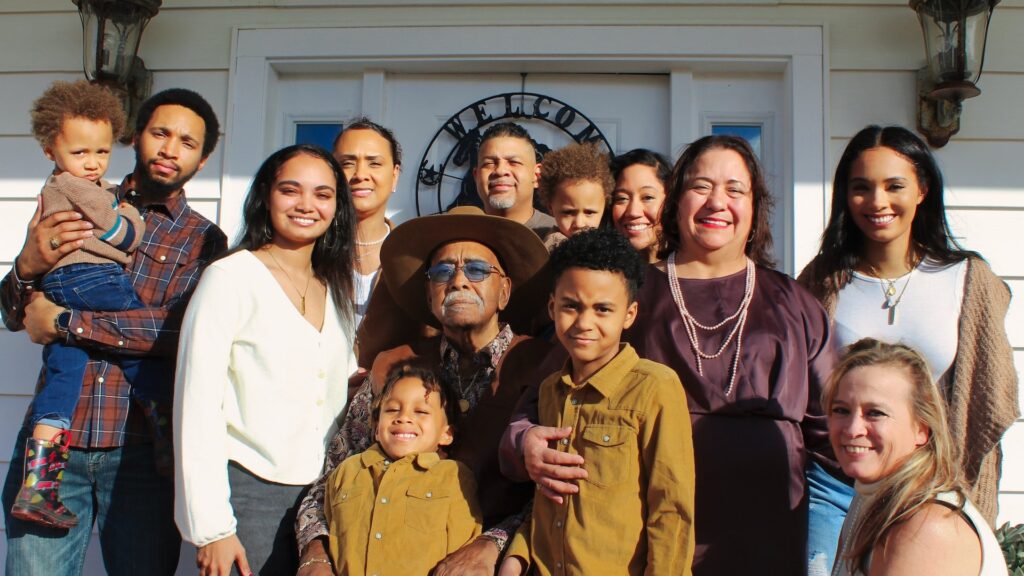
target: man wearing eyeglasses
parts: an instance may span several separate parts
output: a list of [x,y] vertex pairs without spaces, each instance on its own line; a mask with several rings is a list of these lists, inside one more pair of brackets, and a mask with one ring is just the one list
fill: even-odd
[[[370,419],[371,402],[392,366],[415,357],[433,367],[457,395],[459,415],[455,423],[455,441],[447,455],[466,464],[475,472],[485,531],[482,536],[442,561],[432,573],[437,576],[494,574],[496,563],[507,542],[524,518],[533,489],[532,484],[514,483],[500,475],[497,445],[524,386],[559,368],[561,358],[548,342],[515,335],[513,327],[502,319],[532,318],[543,307],[550,287],[543,270],[548,254],[542,242],[530,229],[511,219],[487,215],[474,207],[459,207],[446,214],[417,218],[396,227],[381,248],[383,288],[375,291],[360,331],[361,358],[373,358],[371,371],[351,401],[343,423],[330,443],[324,475],[315,483],[300,507],[296,526],[301,557],[299,575],[331,574],[331,561],[326,552],[327,527],[322,508],[327,477],[344,458],[363,451],[374,441]],[[441,330],[439,337],[410,337],[403,345],[376,354],[365,348],[367,334],[396,323],[396,308],[412,318],[411,324],[425,323]]]

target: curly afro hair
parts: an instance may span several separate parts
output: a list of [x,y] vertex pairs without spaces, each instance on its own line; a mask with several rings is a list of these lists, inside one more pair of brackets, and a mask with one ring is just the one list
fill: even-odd
[[610,199],[615,184],[609,168],[609,157],[598,150],[596,145],[588,143],[574,143],[549,153],[543,159],[539,186],[540,198],[545,206],[550,206],[557,186],[564,182],[587,181],[595,182],[601,185],[605,192],[606,202]]
[[439,401],[445,413],[449,425],[455,426],[458,415],[457,409],[459,396],[452,386],[442,380],[431,366],[421,360],[412,360],[396,364],[388,373],[381,391],[375,395],[371,403],[371,419],[374,430],[380,420],[381,405],[388,398],[397,381],[407,378],[415,378],[421,380],[426,393],[437,392]]
[[563,273],[570,268],[580,268],[589,270],[606,271],[623,275],[631,301],[635,301],[644,280],[646,263],[625,237],[610,228],[584,229],[562,242],[552,251],[548,264],[555,287]]
[[84,79],[73,82],[56,81],[34,102],[30,114],[33,135],[43,148],[47,148],[53,145],[55,138],[60,133],[65,118],[82,118],[93,121],[105,121],[110,123],[115,140],[121,137],[126,127],[126,119],[120,99],[106,87],[92,84]]

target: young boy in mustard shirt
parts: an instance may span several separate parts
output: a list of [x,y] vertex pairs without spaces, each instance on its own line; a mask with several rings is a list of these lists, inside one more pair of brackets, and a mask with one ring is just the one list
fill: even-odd
[[481,534],[482,520],[476,498],[477,488],[472,471],[461,462],[441,459],[437,450],[452,443],[453,433],[449,421],[454,418],[454,397],[431,370],[412,364],[401,364],[390,372],[373,410],[377,442],[364,452],[346,459],[330,476],[327,483],[325,514],[329,529],[329,552],[337,575],[425,576],[445,557]]
[[542,426],[572,427],[571,436],[559,442],[556,449],[583,456],[588,478],[579,481],[579,490],[560,505],[546,498],[534,498],[532,517],[514,537],[499,574],[578,575],[689,575],[693,552],[694,469],[690,420],[684,391],[676,373],[664,365],[639,358],[631,346],[619,343],[622,331],[633,323],[637,310],[636,295],[644,277],[644,263],[629,242],[613,230],[583,230],[557,246],[549,261],[556,283],[548,304],[558,338],[571,357],[562,370],[544,379],[539,391],[539,421]]

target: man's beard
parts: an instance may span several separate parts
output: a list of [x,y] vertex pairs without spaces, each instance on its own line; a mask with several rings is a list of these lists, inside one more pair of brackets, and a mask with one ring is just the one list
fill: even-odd
[[514,194],[510,194],[507,196],[487,196],[488,203],[492,208],[500,210],[506,210],[512,208],[516,202],[516,198]]
[[143,193],[149,196],[160,198],[164,198],[177,191],[183,187],[198,171],[198,167],[190,173],[180,172],[180,165],[175,163],[179,169],[178,178],[171,181],[162,181],[154,179],[150,172],[149,165],[141,159],[137,147],[135,151],[136,159],[135,173],[136,177],[135,186]]

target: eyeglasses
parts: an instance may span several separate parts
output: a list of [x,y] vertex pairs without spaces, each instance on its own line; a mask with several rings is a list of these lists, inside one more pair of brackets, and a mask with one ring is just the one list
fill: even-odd
[[457,264],[448,262],[442,262],[434,265],[427,269],[426,275],[429,280],[436,283],[442,284],[450,282],[454,277],[460,268],[468,280],[472,282],[480,282],[484,280],[493,273],[505,276],[498,267],[481,260],[468,260],[461,264]]

